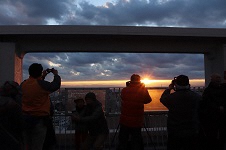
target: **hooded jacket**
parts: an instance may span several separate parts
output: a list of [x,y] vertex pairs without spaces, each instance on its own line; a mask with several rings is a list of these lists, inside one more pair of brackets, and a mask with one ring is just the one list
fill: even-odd
[[144,104],[150,103],[152,100],[147,90],[144,85],[139,82],[131,82],[129,86],[123,89],[122,88],[121,97],[122,101],[121,103],[121,107],[120,124],[122,124],[128,127],[141,127],[143,126],[144,118]]

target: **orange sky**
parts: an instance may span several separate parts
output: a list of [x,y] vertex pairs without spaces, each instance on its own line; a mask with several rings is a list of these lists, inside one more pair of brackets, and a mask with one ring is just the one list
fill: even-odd
[[[125,87],[126,83],[129,80],[108,80],[106,81],[66,81],[62,81],[62,88],[69,87],[102,87]],[[147,80],[149,81],[145,83],[146,87],[168,87],[168,86],[171,82],[171,80]],[[203,79],[190,79],[190,83],[192,87],[197,86],[203,87],[205,84],[205,80]]]

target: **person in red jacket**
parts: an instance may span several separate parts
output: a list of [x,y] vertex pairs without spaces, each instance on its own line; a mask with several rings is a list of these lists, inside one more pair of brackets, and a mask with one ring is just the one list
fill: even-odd
[[[144,104],[145,104],[151,103],[152,99],[149,94],[143,83],[141,83],[140,79],[141,79],[139,75],[135,74],[133,74],[130,81],[128,82],[127,83],[127,87],[123,88],[121,94],[121,100],[122,98],[121,107],[121,113],[119,123],[120,123],[120,127],[119,136],[118,135],[119,141],[118,150],[127,150],[125,149],[142,150],[143,148],[143,141],[141,133],[141,129],[143,125],[144,119]],[[131,144],[129,145],[128,143],[129,139]]]

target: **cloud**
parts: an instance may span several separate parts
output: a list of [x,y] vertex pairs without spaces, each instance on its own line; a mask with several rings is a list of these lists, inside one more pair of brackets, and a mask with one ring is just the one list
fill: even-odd
[[48,21],[50,19],[58,20],[59,21],[63,18],[65,14],[69,14],[70,12],[71,11],[67,8],[75,5],[69,0],[64,1],[46,0],[39,1],[37,0],[25,1],[27,0],[8,0],[6,1],[1,1],[0,4],[0,17],[1,21],[0,24],[3,25],[45,25]]
[[62,25],[115,25],[138,26],[142,26],[183,27],[220,28],[226,28],[226,1],[222,0],[209,0],[208,2],[205,0],[137,0],[117,0],[114,2],[107,2],[103,5],[94,5],[95,0],[88,2],[84,0],[81,1],[71,0],[58,1],[54,0],[44,0],[40,1],[36,0],[27,1],[23,0],[9,0],[0,2],[0,25],[24,25],[22,24],[30,25],[44,25],[52,23]]
[[207,28],[209,27],[220,28],[224,28],[226,24],[226,17],[225,19],[226,11],[223,6],[226,6],[226,2],[222,0],[219,1],[211,0],[207,2],[203,0],[150,0],[119,0],[114,3],[112,2],[108,2],[102,6],[96,6],[92,4],[85,1],[81,2],[76,12],[76,17],[72,19],[65,20],[64,24],[81,24],[104,25],[133,25],[158,26],[169,26],[192,27],[203,27]]
[[201,54],[166,54],[138,53],[55,53],[29,53],[25,55],[24,62],[24,78],[27,78],[27,70],[30,64],[35,63],[41,63],[44,68],[51,68],[53,67],[58,70],[64,81],[68,81],[91,80],[128,80],[132,74],[136,73],[141,75],[142,77],[146,76],[150,76],[154,79],[169,79],[180,74],[185,74],[194,79],[200,79],[204,77],[204,56]]
[[[102,5],[97,5],[96,0],[66,0],[62,1],[58,0],[8,0],[6,1],[0,1],[0,25],[47,25],[51,24],[64,25],[108,25],[131,26],[148,26],[171,27],[212,28],[226,28],[226,1],[222,0],[134,0],[120,0],[112,1],[102,0],[107,2]],[[149,75],[156,79],[170,79],[174,76],[185,73],[192,78],[204,78],[204,56],[201,54],[163,54],[125,53],[35,53],[25,55],[24,62],[24,78],[28,77],[27,70],[30,64],[34,62],[39,62],[46,68],[56,68],[62,76],[63,80],[102,80],[119,79],[126,80],[134,73],[138,73],[142,75]]]

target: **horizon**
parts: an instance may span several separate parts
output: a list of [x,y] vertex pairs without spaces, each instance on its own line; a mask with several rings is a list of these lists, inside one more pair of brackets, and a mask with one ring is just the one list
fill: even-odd
[[[84,86],[104,86],[125,86],[125,82],[129,80],[132,74],[139,74],[142,79],[151,82],[147,86],[168,86],[172,79],[177,76],[182,74],[186,74],[190,79],[204,79],[204,54],[184,54],[176,53],[178,54],[158,53],[109,53],[104,53],[32,53],[28,54],[24,57],[23,64],[23,79],[25,79],[29,76],[28,71],[30,64],[35,63],[41,63],[44,69],[49,68],[55,68],[58,72],[62,79],[63,85],[69,86],[73,86],[72,83],[76,86],[82,87],[80,85]],[[46,80],[53,81],[50,79],[54,76],[51,74],[46,76]],[[197,86],[202,86],[204,82],[202,83]],[[167,82],[162,82],[165,80]],[[87,80],[89,81],[87,84]]]
[[[115,87],[124,87],[126,86],[126,82],[130,80],[85,80],[82,81],[62,81],[61,84],[61,88],[85,88],[83,87],[90,88],[98,88]],[[150,81],[149,79],[147,83],[144,83],[146,87],[154,88],[161,87],[168,87],[172,80],[167,80],[169,79],[163,80],[157,80],[151,79]],[[204,87],[205,85],[205,79],[189,79],[191,87]],[[142,80],[141,82],[143,83]]]

